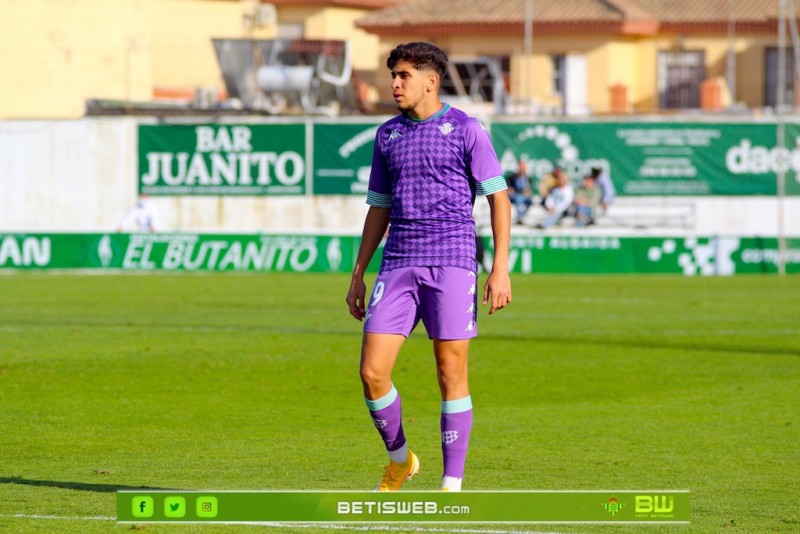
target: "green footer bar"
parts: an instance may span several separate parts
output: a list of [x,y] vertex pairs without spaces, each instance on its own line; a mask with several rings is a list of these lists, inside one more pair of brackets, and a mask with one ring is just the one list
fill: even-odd
[[557,491],[468,491],[455,493],[437,492],[394,492],[390,493],[313,491],[170,491],[126,490],[117,493],[117,521],[127,523],[168,522],[257,523],[396,523],[626,523],[686,523],[690,521],[689,490]]

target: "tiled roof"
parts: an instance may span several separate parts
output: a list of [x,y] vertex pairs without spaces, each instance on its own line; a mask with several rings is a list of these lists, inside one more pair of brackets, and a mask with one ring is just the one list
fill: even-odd
[[[778,13],[777,0],[533,0],[533,27],[548,28],[573,28],[580,27],[584,30],[606,31],[612,29],[626,33],[654,33],[660,25],[671,26],[679,25],[714,24],[728,24],[729,12],[737,23],[755,25],[774,24]],[[393,6],[372,12],[359,20],[358,25],[366,30],[381,33],[385,32],[430,31],[443,27],[482,28],[502,27],[506,31],[520,27],[524,20],[526,0],[408,0]],[[792,0],[797,5],[796,13],[800,14],[800,0]]]
[[[690,23],[727,21],[730,14],[735,21],[751,22],[776,21],[778,17],[778,0],[717,0],[634,0],[638,5],[650,12],[662,22],[679,22]],[[800,13],[797,8],[800,4],[795,2],[796,12]]]
[[389,7],[398,3],[398,0],[270,0],[269,3],[282,6],[296,6],[303,5],[308,6],[331,7],[345,7],[367,9],[380,9]]
[[[402,4],[367,15],[362,20],[363,25],[403,25],[419,23],[501,23],[518,22],[524,19],[525,7],[525,0],[441,0],[434,2],[430,0],[410,0]],[[597,0],[535,0],[534,5],[534,16],[540,20],[558,20],[562,21],[585,20],[621,20],[624,14],[610,3]]]

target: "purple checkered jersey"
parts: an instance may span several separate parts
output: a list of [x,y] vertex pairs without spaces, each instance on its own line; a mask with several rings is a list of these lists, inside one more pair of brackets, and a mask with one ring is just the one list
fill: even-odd
[[441,110],[429,118],[419,121],[400,115],[381,125],[376,135],[367,201],[370,206],[391,208],[389,233],[383,254],[382,271],[403,267],[450,266],[476,270],[475,228],[472,212],[476,194],[489,195],[506,189],[506,181],[488,134],[479,121],[445,103]]

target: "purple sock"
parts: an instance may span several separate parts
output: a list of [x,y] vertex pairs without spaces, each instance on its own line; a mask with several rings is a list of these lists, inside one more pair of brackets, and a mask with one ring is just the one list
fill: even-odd
[[387,450],[390,454],[404,446],[406,442],[402,425],[402,414],[401,399],[396,389],[393,385],[390,391],[387,395],[375,400],[365,399],[368,408],[374,424],[385,444]]
[[463,478],[465,465],[472,422],[472,409],[471,396],[460,399],[442,402],[441,426],[443,462],[444,469],[443,476]]

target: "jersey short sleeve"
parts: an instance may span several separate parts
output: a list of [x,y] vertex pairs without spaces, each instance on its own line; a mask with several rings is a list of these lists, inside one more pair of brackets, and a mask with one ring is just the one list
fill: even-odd
[[372,163],[367,195],[367,204],[371,206],[383,208],[390,208],[392,203],[391,186],[390,174],[387,163],[382,153],[382,136],[385,135],[383,127],[377,131],[373,149]]
[[507,189],[507,184],[500,164],[488,133],[478,119],[470,118],[466,123],[465,143],[467,147],[469,169],[476,183],[476,193],[483,195],[489,195]]

